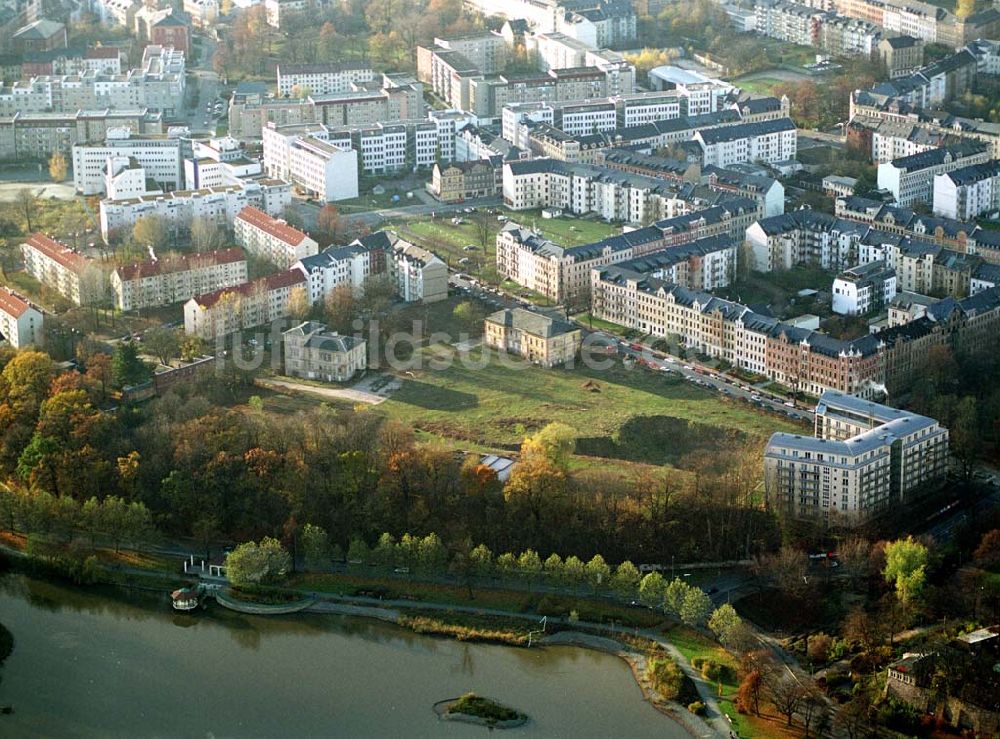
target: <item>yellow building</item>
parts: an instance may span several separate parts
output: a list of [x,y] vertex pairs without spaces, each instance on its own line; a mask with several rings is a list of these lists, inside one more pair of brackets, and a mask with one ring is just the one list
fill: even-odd
[[573,359],[581,346],[581,330],[572,324],[519,308],[498,311],[485,319],[484,341],[487,346],[523,357],[531,362],[547,367],[565,363]]

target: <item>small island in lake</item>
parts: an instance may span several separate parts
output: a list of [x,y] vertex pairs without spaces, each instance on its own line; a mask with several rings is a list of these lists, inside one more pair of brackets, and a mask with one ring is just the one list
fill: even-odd
[[435,705],[435,709],[441,718],[447,720],[456,720],[479,724],[493,728],[513,728],[523,725],[528,719],[527,715],[499,703],[491,699],[480,696],[470,692],[458,698],[445,701]]

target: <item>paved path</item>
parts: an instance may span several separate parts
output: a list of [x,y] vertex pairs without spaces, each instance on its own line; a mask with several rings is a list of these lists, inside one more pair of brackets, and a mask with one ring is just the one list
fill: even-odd
[[343,400],[371,405],[376,405],[385,401],[387,397],[369,391],[351,388],[323,387],[283,380],[259,378],[256,382],[265,387],[280,388],[298,392],[304,392],[338,400]]

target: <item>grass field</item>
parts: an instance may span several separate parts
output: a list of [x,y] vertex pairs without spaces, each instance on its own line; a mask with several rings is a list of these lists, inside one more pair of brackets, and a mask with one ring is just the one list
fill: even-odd
[[[776,430],[793,430],[792,424],[761,413],[680,380],[639,369],[628,370],[617,364],[606,370],[527,367],[518,370],[505,367],[492,352],[474,351],[469,354],[470,366],[465,366],[450,347],[439,346],[422,350],[423,367],[403,376],[403,387],[377,409],[438,438],[489,448],[516,448],[526,435],[558,419],[579,431],[577,450],[580,455],[655,464],[678,464],[690,452],[750,436],[762,439]],[[430,369],[428,363],[431,359],[451,365],[442,369]]]
[[784,82],[779,79],[771,77],[760,77],[758,78],[745,80],[737,79],[732,83],[746,92],[763,95],[770,95],[775,88]]

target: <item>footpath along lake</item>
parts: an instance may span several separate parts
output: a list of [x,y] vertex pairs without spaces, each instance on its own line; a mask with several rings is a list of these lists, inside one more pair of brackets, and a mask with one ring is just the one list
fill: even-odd
[[439,721],[431,708],[435,702],[470,691],[489,696],[530,715],[530,723],[503,735],[547,737],[688,737],[681,727],[646,703],[626,664],[615,656],[571,647],[519,649],[420,636],[388,624],[336,616],[301,615],[272,618],[244,616],[215,608],[189,615],[172,613],[167,597],[113,590],[78,590],[18,575],[1,575],[0,580],[0,621],[14,634],[15,650],[0,669],[0,705],[12,705],[15,713],[0,717],[0,736],[99,736],[486,737],[486,728]]

